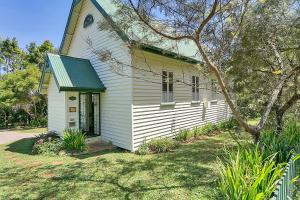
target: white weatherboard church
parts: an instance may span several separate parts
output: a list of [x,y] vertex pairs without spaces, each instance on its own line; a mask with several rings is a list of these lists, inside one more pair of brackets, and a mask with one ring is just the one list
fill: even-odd
[[[140,33],[128,33],[124,30],[119,29],[113,38],[111,30],[99,30],[98,22],[105,20],[114,21],[113,15],[116,10],[115,5],[109,0],[74,0],[71,9],[60,50],[60,55],[48,54],[46,67],[44,67],[39,89],[41,93],[47,94],[48,100],[48,130],[62,134],[64,129],[70,128],[81,129],[85,131],[87,135],[94,136],[101,135],[101,140],[110,141],[115,145],[122,148],[134,151],[144,142],[154,137],[173,136],[181,130],[203,125],[209,122],[215,123],[227,119],[229,115],[228,107],[220,94],[217,94],[214,83],[202,76],[196,68],[200,66],[195,46],[186,42],[176,44],[179,48],[174,51],[167,44],[153,45],[136,42]],[[111,61],[101,61],[94,50],[110,50],[113,56],[132,66],[125,69],[127,76],[121,75],[112,70]],[[163,76],[155,76],[149,72],[140,69],[148,69],[151,65],[151,70]],[[179,81],[174,81],[182,79],[192,84],[185,84]],[[200,85],[204,86],[208,89],[199,88]],[[89,43],[94,44],[92,49]]]

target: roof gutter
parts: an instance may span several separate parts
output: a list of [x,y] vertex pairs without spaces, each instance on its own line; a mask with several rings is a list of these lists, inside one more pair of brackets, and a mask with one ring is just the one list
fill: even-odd
[[[65,40],[67,36],[68,35],[72,37],[74,35],[72,34],[68,34],[68,31],[69,27],[72,17],[74,10],[75,7],[79,4],[81,0],[73,0],[69,14],[66,27],[65,28],[61,44],[60,43],[59,53],[62,54],[63,48],[65,44]],[[76,22],[78,20],[77,18]],[[78,16],[79,18],[79,15]]]
[[178,54],[171,51],[159,48],[148,44],[142,43],[132,40],[131,43],[132,46],[145,51],[156,54],[179,60],[193,64],[203,64],[200,61],[189,57]]

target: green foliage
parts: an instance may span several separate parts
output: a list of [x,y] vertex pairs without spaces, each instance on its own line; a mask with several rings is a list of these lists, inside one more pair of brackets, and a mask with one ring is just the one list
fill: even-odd
[[142,155],[146,155],[151,153],[150,148],[149,150],[149,145],[146,143],[145,143],[140,146],[139,147],[137,151],[136,152],[137,154]]
[[47,118],[45,117],[42,117],[38,118],[31,120],[28,126],[29,127],[47,127]]
[[219,190],[224,198],[236,200],[241,199],[269,199],[284,171],[284,167],[291,157],[291,153],[299,152],[300,142],[300,126],[294,121],[289,121],[286,125],[282,133],[278,133],[272,130],[268,130],[263,132],[260,143],[256,145],[240,146],[238,151],[227,152],[227,156],[223,162],[220,162],[220,173],[221,177]]
[[83,130],[71,129],[66,129],[63,134],[63,139],[66,150],[73,151],[83,152],[86,148],[85,138],[85,134],[81,131]]
[[29,63],[33,63],[35,64],[41,69],[43,65],[45,62],[45,54],[49,52],[53,53],[56,51],[53,46],[53,45],[50,41],[46,40],[40,46],[36,45],[37,44],[33,42],[26,46],[26,48],[28,52],[26,56],[27,59]]
[[48,132],[50,133],[42,134],[36,137],[36,141],[33,146],[32,149],[32,153],[35,154],[55,155],[58,155],[61,150],[63,150],[64,146],[63,142],[55,132]]
[[220,162],[219,172],[221,177],[220,182],[219,188],[220,192],[224,199],[233,200],[247,200],[254,199],[258,200],[269,199],[272,195],[273,191],[276,189],[276,185],[280,178],[283,174],[284,165],[276,165],[275,156],[276,155],[272,155],[264,159],[264,152],[261,152],[259,146],[244,146],[240,148],[237,152],[227,152],[227,156],[224,162]]
[[[7,73],[15,72],[17,70],[24,69],[26,64],[25,55],[26,54],[19,46],[18,42],[16,38],[10,39],[8,38],[3,41],[0,41],[0,63],[4,64],[3,71]],[[0,75],[1,77],[1,73]]]
[[195,129],[194,127],[192,131],[194,136],[196,138],[197,138],[202,135],[201,128],[197,127],[195,127]]
[[200,129],[199,132],[204,135],[208,135],[212,133],[216,130],[216,126],[215,126],[210,122],[204,125],[199,128]]
[[226,121],[221,122],[216,125],[218,130],[226,131],[228,130],[232,130],[238,128],[239,125],[237,121],[233,118],[230,119]]
[[45,53],[55,51],[52,44],[48,41],[46,41],[38,47],[34,42],[27,46],[27,51],[22,50],[19,46],[16,38],[10,39],[9,38],[3,41],[0,40],[0,127],[6,128],[13,126],[36,126],[45,125],[45,119],[47,108],[47,103],[44,96],[37,93],[38,86],[41,73],[40,69],[44,62]]
[[[236,96],[236,102],[241,113],[245,116],[252,118],[260,117],[264,110],[270,98],[271,90],[277,84],[280,77],[294,68],[299,65],[299,48],[294,48],[294,44],[299,44],[300,32],[297,27],[299,14],[295,9],[300,8],[291,1],[283,1],[265,1],[265,3],[253,3],[249,8],[243,19],[243,25],[241,26],[237,35],[231,57],[227,64],[228,68],[227,73],[231,78],[232,88]],[[297,90],[297,82],[298,72],[295,72],[287,78],[282,91],[277,102],[277,107],[279,108],[286,103]],[[283,62],[284,68],[276,67],[278,63],[278,55]],[[289,51],[281,50],[281,47],[288,49]]]
[[262,133],[260,144],[262,149],[264,149],[264,151],[265,157],[269,157],[268,156],[276,153],[276,162],[279,163],[283,162],[287,162],[291,155],[293,153],[300,150],[300,126],[294,121],[289,121],[291,122],[287,122],[282,133],[278,133],[275,131],[271,130],[267,130]]
[[168,152],[177,148],[178,148],[179,144],[178,142],[170,138],[160,138],[156,139],[153,139],[146,143],[140,146],[138,150],[137,151],[138,154],[143,155],[151,153],[161,153]]
[[184,130],[180,130],[180,132],[176,135],[175,140],[183,142],[187,141],[192,138],[194,137],[194,132],[191,131],[187,129],[182,129]]
[[161,153],[170,151],[176,149],[179,145],[180,144],[172,139],[168,138],[158,138],[160,139],[155,139],[151,140],[148,144],[150,151],[156,153]]
[[54,139],[54,140],[42,142],[40,141],[38,141],[34,144],[32,152],[34,154],[54,155],[57,155],[63,150],[64,146],[63,141],[60,139]]

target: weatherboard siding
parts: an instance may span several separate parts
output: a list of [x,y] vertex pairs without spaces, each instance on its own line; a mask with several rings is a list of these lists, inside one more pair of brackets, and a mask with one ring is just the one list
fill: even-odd
[[[83,3],[77,24],[68,53],[67,55],[82,58],[89,59],[107,89],[104,93],[101,93],[100,101],[101,109],[100,107],[101,117],[101,133],[102,139],[112,141],[115,145],[132,151],[132,122],[131,115],[132,93],[132,79],[117,75],[111,68],[111,64],[101,61],[93,51],[94,50],[109,50],[113,56],[119,59],[123,62],[130,64],[131,62],[131,57],[122,40],[112,36],[112,33],[104,30],[100,31],[97,24],[99,21],[104,19],[100,13],[90,0],[85,0]],[[84,19],[88,14],[92,14],[95,22],[90,26],[86,28],[83,28]],[[129,67],[128,69],[124,69],[126,74],[131,75],[131,70]],[[92,44],[92,49],[87,43],[88,37]]]
[[[192,93],[191,86],[181,83],[174,83],[174,96],[176,104],[168,106],[164,105],[161,105],[161,76],[154,76],[147,72],[139,70],[134,70],[134,76],[136,77],[133,82],[133,133],[134,149],[137,149],[139,145],[152,138],[164,136],[172,137],[182,129],[190,129],[194,127],[203,125],[209,122],[215,123],[229,118],[228,107],[221,96],[222,95],[217,95],[217,103],[211,103],[211,91],[200,90],[200,101],[205,98],[209,100],[208,106],[205,113],[205,119],[203,119],[203,102],[192,104]],[[192,75],[198,75],[200,78],[200,82],[206,80],[195,69],[193,65],[164,57],[140,51],[136,51],[134,55],[134,64],[139,68],[150,69],[160,74],[162,70],[164,70],[173,72],[175,77],[188,83],[191,83]]]
[[65,97],[65,92],[59,92],[58,87],[54,79],[53,75],[51,75],[51,76],[48,88],[48,93],[47,91],[48,97],[48,130],[58,132],[60,135],[66,126],[66,105],[65,101],[66,95]]

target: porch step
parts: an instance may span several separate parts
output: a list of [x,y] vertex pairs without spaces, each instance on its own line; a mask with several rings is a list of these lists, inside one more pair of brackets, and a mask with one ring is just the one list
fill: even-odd
[[97,142],[101,141],[101,136],[96,136],[98,137],[90,137],[85,139],[85,141],[87,144],[95,142]]
[[105,150],[112,150],[116,148],[117,147],[109,143],[102,140],[100,136],[97,137],[87,138],[86,141],[87,146],[89,154],[90,153],[92,153]]

